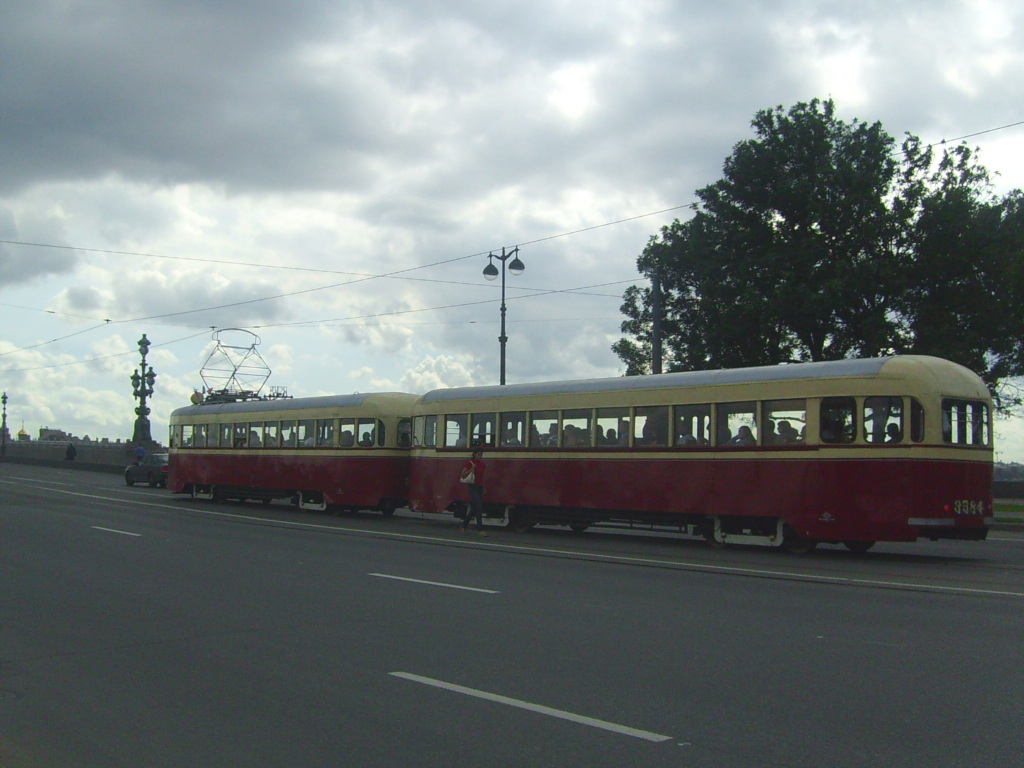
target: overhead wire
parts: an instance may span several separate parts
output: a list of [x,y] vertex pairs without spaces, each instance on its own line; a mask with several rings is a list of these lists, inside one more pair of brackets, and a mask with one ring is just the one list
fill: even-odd
[[[264,268],[272,268],[356,275],[355,279],[326,285],[235,302],[167,313],[117,320],[105,320],[104,325],[133,323],[171,318],[244,306],[271,300],[287,298],[360,283],[372,280],[398,277],[442,283],[465,285],[477,285],[458,281],[443,281],[427,278],[408,278],[407,273],[487,255],[490,251],[482,251],[379,274],[354,273],[338,270],[249,263],[114,250],[110,249],[78,248],[70,246],[0,239],[0,243],[36,247],[52,248],[118,255],[159,258]],[[659,210],[520,243],[516,247],[534,244],[628,222],[694,206],[692,203]],[[101,327],[97,326],[62,337],[0,354],[0,356],[43,346]],[[587,288],[554,290],[529,288],[520,286],[517,290],[528,290],[540,295],[547,295],[551,293],[575,293],[583,291]],[[303,322],[282,325],[303,325],[316,324],[317,320]],[[440,309],[461,306],[457,304],[436,308]],[[280,325],[261,325],[256,327],[280,327]],[[633,281],[620,281],[609,285]],[[489,303],[489,301],[467,303]]]
[[[0,357],[49,345],[111,325],[157,320],[233,308],[277,299],[288,298],[379,279],[399,278],[430,282],[475,285],[461,282],[409,277],[408,273],[478,257],[490,252],[484,251],[437,261],[380,274],[362,273],[289,265],[275,265],[107,249],[90,248],[4,239],[0,239],[0,244],[16,245],[98,253],[209,263],[256,268],[353,275],[355,279],[326,285],[219,305],[119,320],[104,319],[103,323],[57,338],[1,353]],[[511,247],[523,247],[688,208],[696,210],[698,203],[692,202],[591,226],[521,242]],[[493,299],[432,307],[326,320],[260,325],[252,326],[258,328],[289,327],[350,321],[493,303]],[[536,297],[556,293],[578,293],[590,288],[635,282],[628,280],[570,289],[534,289],[520,286],[516,289],[533,291]],[[933,147],[1023,125],[1023,120],[927,145]],[[38,310],[54,314],[54,310]],[[520,295],[509,300],[528,297]]]
[[[46,365],[21,368],[15,368],[1,369],[0,373],[14,373],[47,370],[86,364],[139,353],[135,349],[87,359],[61,362]],[[189,335],[171,341],[151,344],[152,348],[165,347],[205,335],[207,331]]]
[[[322,325],[341,324],[357,320],[371,319],[440,310],[492,304],[501,299],[488,299],[478,301],[464,302],[440,306],[399,310],[338,318],[299,321],[284,323],[253,325],[255,329],[290,327],[300,327],[308,325]],[[515,296],[506,298],[506,302],[522,299],[535,298],[539,296],[561,293],[575,293],[580,290],[630,283],[635,281],[631,279],[584,286],[578,289],[551,289],[539,294],[533,294],[526,296]]]
[[2,357],[19,352],[27,351],[61,341],[104,327],[112,321],[107,320],[102,324],[83,329],[60,337],[28,346],[4,352],[0,352],[0,357]]

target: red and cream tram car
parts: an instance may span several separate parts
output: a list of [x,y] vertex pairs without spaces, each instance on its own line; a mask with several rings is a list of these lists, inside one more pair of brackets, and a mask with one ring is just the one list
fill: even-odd
[[819,542],[843,543],[853,551],[864,551],[877,541],[913,541],[919,538],[984,539],[992,516],[992,407],[988,389],[976,375],[964,367],[930,356],[893,357],[582,381],[450,389],[430,391],[414,404],[409,499],[412,509],[437,513],[466,498],[457,473],[473,445],[487,448],[485,516],[518,529],[548,523],[582,529],[593,523],[612,521],[674,526],[714,543],[757,543],[804,551]]
[[328,506],[355,509],[376,509],[388,514],[406,503],[411,410],[417,396],[400,392],[289,399],[252,400],[201,404],[175,409],[170,418],[169,487],[175,493],[189,493],[195,498],[257,500],[290,499],[303,509],[325,510]]

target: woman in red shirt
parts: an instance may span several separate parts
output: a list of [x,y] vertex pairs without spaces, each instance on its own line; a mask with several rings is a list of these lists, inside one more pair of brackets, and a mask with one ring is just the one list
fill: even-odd
[[464,534],[468,532],[468,527],[473,517],[477,519],[477,528],[480,536],[486,537],[487,533],[483,530],[482,513],[482,497],[484,490],[483,482],[486,469],[486,466],[482,458],[483,453],[482,449],[475,449],[470,459],[465,462],[460,473],[460,481],[467,485],[470,499],[470,509],[462,523],[461,532]]

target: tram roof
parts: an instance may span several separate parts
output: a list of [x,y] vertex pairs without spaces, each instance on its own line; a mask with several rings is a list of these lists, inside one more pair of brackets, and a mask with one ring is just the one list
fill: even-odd
[[359,407],[363,405],[369,397],[376,399],[398,397],[411,399],[416,396],[403,393],[353,393],[355,394],[321,396],[298,398],[276,398],[265,400],[253,400],[229,402],[213,402],[187,406],[175,410],[172,415],[219,414],[244,413],[275,411],[289,411],[313,409]]
[[953,365],[941,359],[922,356],[890,356],[882,357],[742,368],[698,371],[597,379],[442,389],[430,391],[421,397],[421,402],[438,402],[477,398],[567,394],[709,386],[789,380],[865,377],[878,376],[886,364],[894,360],[911,360],[928,365],[940,364]]

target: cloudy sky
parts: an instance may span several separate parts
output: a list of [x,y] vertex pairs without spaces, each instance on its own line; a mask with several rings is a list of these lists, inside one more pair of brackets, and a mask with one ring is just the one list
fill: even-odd
[[[13,0],[0,8],[0,385],[8,394],[11,431],[56,427],[81,435],[130,438],[135,405],[129,378],[138,361],[136,341],[146,332],[155,371],[154,436],[164,438],[169,411],[186,403],[213,348],[211,328],[245,328],[257,335],[274,384],[295,396],[497,383],[500,283],[483,279],[488,253],[518,246],[526,271],[508,280],[508,382],[619,375],[622,368],[609,347],[619,336],[621,292],[638,278],[634,262],[649,237],[676,217],[685,217],[695,190],[716,180],[735,143],[751,136],[750,119],[760,109],[832,96],[842,119],[880,120],[892,136],[914,133],[929,143],[969,136],[1001,192],[1024,186],[1024,124],[1024,85],[1024,6],[1015,0],[764,1],[505,0]],[[999,458],[1024,461],[1024,427],[1001,424]],[[253,337],[223,332],[221,339],[245,348]]]

